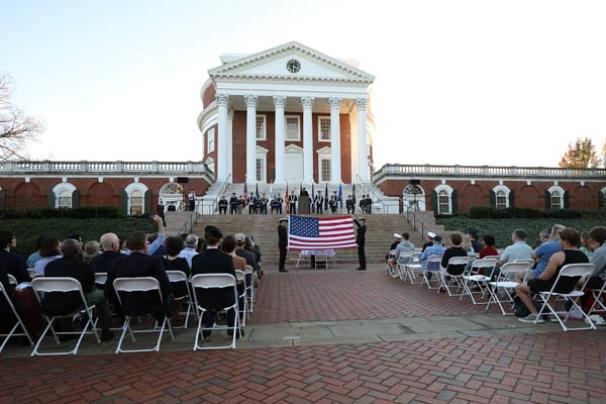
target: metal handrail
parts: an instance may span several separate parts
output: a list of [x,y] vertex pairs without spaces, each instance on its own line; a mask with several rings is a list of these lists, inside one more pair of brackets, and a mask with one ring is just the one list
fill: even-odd
[[210,210],[210,214],[212,214],[217,210],[218,204],[220,197],[226,189],[230,182],[232,176],[231,172],[227,177],[226,180],[218,183],[220,186],[218,191],[215,197],[212,202],[212,207]]
[[369,182],[364,182],[361,177],[357,173],[356,175],[356,182],[360,185],[362,186],[363,193],[368,194],[372,194],[373,198],[373,202],[375,200],[379,203],[380,203],[383,213],[386,213],[386,209],[384,201],[382,197],[378,194],[377,193],[374,188],[374,184],[373,184]]

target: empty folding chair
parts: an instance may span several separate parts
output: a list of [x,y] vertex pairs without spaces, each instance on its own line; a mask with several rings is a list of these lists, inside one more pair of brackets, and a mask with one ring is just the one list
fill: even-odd
[[[480,294],[483,298],[487,292],[484,288],[491,279],[491,276],[497,265],[499,259],[493,258],[476,259],[471,265],[470,273],[463,276],[464,294],[469,296],[471,299],[473,304],[487,304],[487,302],[482,302],[476,301],[474,294]],[[479,291],[475,291],[469,286],[474,286],[480,289]],[[479,274],[480,270],[484,272],[484,274]]]
[[254,312],[255,296],[255,292],[253,276],[253,267],[249,265],[246,265],[245,273],[246,277],[246,281],[245,285],[246,289],[246,294],[248,302],[248,310],[250,313]]
[[[12,337],[17,337],[22,336],[26,337],[31,345],[35,344],[34,343],[19,314],[12,302],[9,296],[9,292],[5,290],[4,286],[0,281],[0,301],[3,300],[5,301],[7,305],[15,319],[15,324],[7,334],[0,334],[4,339],[0,347],[0,354],[8,342]],[[13,276],[9,274],[9,283],[13,285],[17,284],[16,280]],[[23,332],[17,332],[20,327]]]
[[[239,294],[239,299],[243,302],[242,307],[239,307],[239,314],[240,312],[242,326],[245,327],[247,318],[250,314],[248,311],[248,300],[246,297],[246,288],[243,288],[243,292]],[[237,280],[239,283],[246,284],[246,276],[245,272],[240,270],[235,270]]]
[[413,252],[404,252],[399,255],[397,262],[398,275],[402,281],[407,281],[405,280],[409,279],[412,285],[414,282],[414,274],[409,266],[412,264]]
[[[115,353],[152,352],[159,352],[162,339],[165,329],[169,331],[170,338],[174,341],[174,336],[170,320],[166,314],[164,308],[164,301],[159,281],[153,277],[126,277],[122,278],[116,278],[113,282],[115,292],[125,318],[122,328],[122,332]],[[150,314],[150,307],[146,305],[144,310],[140,310],[131,308],[124,298],[126,294],[134,293],[149,292],[156,294],[158,298],[157,302],[162,308],[164,314],[161,326],[158,328],[158,321],[155,322],[155,326],[151,329],[139,329],[133,330],[130,325],[132,318],[138,316],[144,316]],[[128,332],[133,342],[136,342],[135,334],[140,333],[159,333],[158,338],[153,348],[139,349],[122,349],[123,341],[127,332]]]
[[[439,289],[440,285],[440,272],[442,256],[440,255],[430,255],[427,260],[426,267],[422,269],[422,273],[424,281],[427,285],[428,289]],[[437,286],[432,288],[431,283],[432,279],[436,279]]]
[[606,296],[605,292],[606,290],[606,281],[600,289],[594,288],[588,288],[591,292],[594,301],[587,313],[589,315],[597,314],[602,313],[602,314],[606,313],[606,306],[603,301],[603,297]]
[[[37,297],[42,305],[43,315],[48,324],[40,336],[30,356],[76,355],[78,351],[84,336],[91,333],[95,336],[97,343],[101,342],[96,329],[96,325],[97,319],[93,320],[93,313],[94,305],[88,305],[80,283],[77,279],[69,277],[37,277],[32,280],[32,286]],[[82,304],[75,310],[68,312],[50,315],[44,313],[44,305],[42,304],[41,293],[61,293],[65,294],[75,292],[79,295]],[[57,344],[61,344],[58,336],[63,335],[78,335],[78,339],[74,348],[69,351],[40,352],[40,346],[49,330],[51,331]],[[65,331],[59,332],[54,330],[53,323],[60,318],[66,318],[73,319],[82,313],[86,318],[86,323],[81,331]],[[89,327],[92,329],[88,332]]]
[[[594,270],[594,265],[591,263],[583,263],[581,264],[569,264],[561,268],[555,281],[550,291],[539,292],[538,295],[542,301],[541,308],[538,313],[537,318],[534,322],[536,324],[546,309],[552,314],[559,323],[564,331],[575,330],[579,330],[596,329],[595,325],[578,304],[578,300],[584,295],[584,290],[590,277]],[[555,292],[558,288],[558,283],[567,278],[579,278],[584,279],[580,289],[575,288],[568,293],[561,293]],[[588,326],[572,328],[565,326],[570,314],[573,310],[582,313],[584,319]],[[551,297],[564,299],[564,303],[569,302],[571,303],[570,309],[565,311],[558,311],[554,309],[554,304],[549,302]],[[560,314],[564,315],[563,320],[560,316]]]
[[[191,283],[194,295],[194,299],[198,316],[198,325],[194,345],[194,350],[204,350],[236,348],[236,342],[237,334],[240,330],[237,283],[237,279],[232,274],[219,273],[215,274],[196,274],[191,279]],[[226,311],[232,310],[235,312],[233,325],[207,327],[203,327],[204,314],[208,311],[206,305],[210,303],[199,300],[197,289],[203,290],[214,289],[222,289],[233,290],[233,298],[234,304],[219,308],[215,311]],[[215,330],[232,330],[232,341],[230,345],[214,346],[202,346],[199,342],[201,333],[206,330],[208,331]]]
[[[514,300],[513,295],[516,288],[519,284],[516,280],[516,278],[524,278],[531,267],[532,264],[525,262],[510,262],[504,264],[500,269],[496,280],[489,283],[489,287],[490,297],[487,303],[486,309],[487,311],[491,303],[496,303],[501,310],[503,315],[510,315],[514,314],[513,309]],[[505,310],[505,306],[509,306],[509,310]]]
[[[440,273],[440,283],[441,287],[438,291],[442,288],[445,288],[449,296],[460,296],[463,292],[463,277],[466,273],[466,268],[472,258],[465,256],[467,257],[454,257],[450,258],[446,268],[441,268]],[[461,291],[455,295],[451,290],[452,285],[448,285],[447,278],[448,276]]]
[[174,301],[188,306],[187,307],[186,311],[178,314],[185,314],[184,326],[177,326],[173,325],[172,328],[183,328],[187,330],[190,313],[193,308],[193,300],[191,296],[187,275],[183,272],[178,270],[170,270],[166,272],[169,282],[173,285],[174,297]]

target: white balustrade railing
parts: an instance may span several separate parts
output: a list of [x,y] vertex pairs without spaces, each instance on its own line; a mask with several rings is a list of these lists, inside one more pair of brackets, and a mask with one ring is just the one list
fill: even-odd
[[477,166],[445,165],[418,165],[396,164],[387,164],[373,174],[373,180],[375,182],[386,176],[423,177],[443,176],[448,177],[489,177],[512,178],[522,177],[523,178],[564,178],[587,179],[606,178],[606,169],[593,168],[589,169],[572,169],[549,167],[527,167]]
[[118,161],[112,162],[98,161],[6,161],[0,163],[0,174],[114,174],[155,174],[159,173],[164,174],[187,175],[213,175],[203,162],[159,162],[155,161],[149,162],[126,162]]

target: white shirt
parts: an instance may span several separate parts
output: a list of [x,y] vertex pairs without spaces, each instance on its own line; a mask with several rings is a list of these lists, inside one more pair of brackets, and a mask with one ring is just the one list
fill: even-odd
[[183,258],[187,261],[190,268],[192,267],[192,258],[198,254],[194,248],[186,247],[185,249],[181,250],[180,254],[179,252],[179,257]]

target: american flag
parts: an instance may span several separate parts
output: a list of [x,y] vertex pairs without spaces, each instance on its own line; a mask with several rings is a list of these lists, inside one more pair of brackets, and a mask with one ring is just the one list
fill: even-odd
[[340,249],[357,247],[356,240],[356,235],[354,230],[352,217],[348,216],[344,216],[322,217],[323,218],[289,215],[289,229],[288,248],[296,250]]

